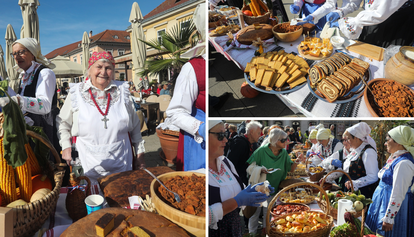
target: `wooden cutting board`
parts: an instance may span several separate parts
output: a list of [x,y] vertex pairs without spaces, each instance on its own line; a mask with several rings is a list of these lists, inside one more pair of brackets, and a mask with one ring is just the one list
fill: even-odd
[[144,211],[120,208],[105,208],[94,212],[77,221],[71,225],[62,233],[61,237],[77,237],[81,236],[86,237],[97,237],[95,223],[106,213],[115,214],[114,227],[107,237],[117,237],[121,236],[121,232],[129,226],[126,220],[133,226],[138,226],[145,231],[148,235],[158,237],[164,236],[173,237],[190,237],[185,230],[162,216],[157,214]]
[[378,61],[382,61],[383,60],[384,48],[370,44],[358,41],[356,41],[356,43],[347,47],[347,48],[349,51],[357,53],[364,56]]

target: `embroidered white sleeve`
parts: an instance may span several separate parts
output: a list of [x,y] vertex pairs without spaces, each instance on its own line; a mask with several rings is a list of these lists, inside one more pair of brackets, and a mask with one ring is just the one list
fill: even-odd
[[382,221],[390,224],[394,224],[394,218],[397,214],[409,188],[410,188],[411,182],[414,176],[414,164],[410,161],[405,160],[400,162],[394,167],[393,180],[392,189],[389,203],[387,208],[386,215],[381,219]]
[[54,94],[56,91],[56,79],[55,75],[53,71],[47,68],[40,71],[36,89],[35,97],[31,97],[21,96],[21,102],[23,102],[21,106],[22,110],[28,112],[35,114],[44,115],[50,113],[52,105],[52,101]]
[[209,228],[217,230],[218,228],[217,223],[221,220],[223,219],[223,212],[222,203],[216,203],[210,206],[209,207]]
[[[174,94],[168,107],[166,111],[167,117],[165,123],[173,124],[181,129],[194,136],[198,130],[200,125],[203,122],[198,120],[195,117],[191,116],[192,108],[195,101],[198,95],[198,87],[195,72],[193,68],[190,63],[186,63],[183,67],[176,81],[174,90]],[[201,143],[203,138],[200,136],[195,137],[196,142]]]
[[350,39],[356,39],[360,36],[363,26],[376,25],[384,21],[402,6],[407,0],[395,0],[393,1],[374,1],[372,5],[368,5],[368,3],[365,3],[365,10],[360,12],[356,17],[342,18],[338,21],[340,29],[344,36]]
[[58,132],[57,133],[62,150],[63,150],[72,146],[71,145],[70,139],[72,136],[71,131],[73,123],[73,115],[72,106],[71,93],[69,93],[66,99],[64,104],[60,110],[60,113],[58,114],[56,119]]
[[378,170],[377,152],[373,149],[367,149],[364,153],[362,159],[365,169],[366,172],[366,176],[364,176],[358,179],[354,180],[353,181],[355,191],[362,187],[364,187],[373,183],[377,181],[378,180],[378,176],[379,168]]

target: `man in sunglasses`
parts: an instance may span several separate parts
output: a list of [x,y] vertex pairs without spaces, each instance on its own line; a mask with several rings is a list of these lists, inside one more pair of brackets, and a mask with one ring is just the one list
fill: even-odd
[[252,121],[246,124],[246,133],[242,134],[243,135],[238,135],[229,143],[229,147],[228,151],[227,156],[234,165],[243,183],[246,185],[248,184],[247,174],[246,170],[248,166],[246,162],[254,151],[255,149],[254,144],[257,143],[261,135],[261,130],[262,124],[256,121]]

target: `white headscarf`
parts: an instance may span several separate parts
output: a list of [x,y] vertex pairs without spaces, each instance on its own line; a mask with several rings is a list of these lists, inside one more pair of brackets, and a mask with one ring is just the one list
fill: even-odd
[[377,149],[375,141],[370,137],[370,135],[371,129],[368,124],[364,122],[359,122],[361,123],[356,124],[351,127],[346,129],[346,131],[353,135],[353,136],[358,138],[362,140],[362,141],[370,144],[375,150]]
[[316,136],[317,140],[328,140],[330,137],[331,133],[330,129],[321,128],[323,129],[319,129]]
[[309,135],[309,139],[316,139],[317,137],[318,130],[314,129],[312,130],[311,131]]
[[197,44],[186,52],[181,55],[182,58],[191,58],[200,56],[204,54],[205,54],[205,50],[206,44],[205,40],[206,38],[205,33],[206,35],[206,14],[207,10],[206,7],[206,3],[201,3],[203,4],[199,4],[194,12],[193,17],[193,21],[199,34],[201,35],[201,38]]
[[[17,40],[12,44],[14,45],[17,43],[21,44],[33,54],[35,58],[35,61],[51,69],[55,68],[55,65],[42,55],[40,45],[35,38],[23,38],[21,39]],[[14,67],[18,68],[18,64]]]
[[208,123],[208,130],[210,130],[215,126],[220,123],[224,123],[223,124],[225,123],[221,120],[209,120]]
[[414,156],[414,129],[408,126],[404,126],[400,125],[392,129],[388,132],[388,135],[397,143],[401,145]]

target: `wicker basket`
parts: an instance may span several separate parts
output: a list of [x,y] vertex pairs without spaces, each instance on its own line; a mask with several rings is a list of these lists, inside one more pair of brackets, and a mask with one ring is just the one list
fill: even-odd
[[[266,7],[267,11],[264,15],[258,16],[248,16],[244,14],[243,15],[244,21],[249,25],[251,25],[255,23],[259,23],[267,24],[269,20],[270,16],[270,12],[267,6]],[[249,10],[251,10],[249,5],[245,5],[242,9],[242,11]]]
[[55,210],[57,201],[59,197],[61,187],[63,178],[65,172],[62,168],[67,165],[61,162],[60,157],[55,149],[51,143],[47,140],[41,136],[31,131],[27,131],[27,135],[31,137],[35,138],[39,140],[43,143],[48,146],[55,158],[57,165],[58,165],[55,172],[54,169],[51,165],[47,173],[48,178],[50,179],[54,187],[51,193],[50,193],[41,199],[24,205],[13,208],[14,214],[13,226],[14,228],[14,237],[21,237],[32,236],[39,230],[51,213],[51,212]]
[[[303,182],[301,183],[296,183],[286,187],[277,193],[270,203],[266,216],[266,232],[268,236],[273,237],[279,237],[283,236],[294,237],[320,237],[329,236],[330,231],[333,225],[333,218],[329,214],[330,206],[328,197],[325,191],[321,187],[317,185],[312,183]],[[276,230],[276,228],[272,226],[270,219],[270,215],[271,210],[281,194],[291,189],[300,186],[310,186],[314,187],[319,188],[322,193],[324,194],[328,204],[326,210],[324,211],[328,218],[328,225],[318,230],[305,233],[282,233]],[[282,215],[284,216],[280,216],[275,220],[286,217],[287,215]],[[293,213],[287,214],[291,215],[295,213]]]
[[325,174],[325,170],[321,171],[323,172],[317,173],[313,173],[313,175],[310,171],[309,173],[309,167],[311,167],[307,164],[310,164],[308,160],[311,156],[309,156],[306,160],[306,173],[309,177],[310,179],[310,181],[314,182],[318,182],[324,175]]
[[[325,179],[331,174],[335,172],[340,172],[346,175],[351,182],[351,189],[353,193],[354,191],[353,184],[352,180],[349,175],[345,172],[341,170],[334,170],[330,172],[322,179],[321,185],[322,187],[325,183]],[[314,199],[316,200],[321,210],[325,211],[327,207],[326,201],[319,198]],[[333,208],[330,209],[330,214],[335,220],[337,219],[338,211],[337,209]],[[359,217],[361,216],[363,211],[367,209],[367,206],[365,206],[364,209],[359,211],[354,214],[355,217]]]
[[[310,211],[311,209],[308,205],[300,203],[284,203],[277,205],[271,208],[274,209],[274,208],[279,206],[292,205],[297,205],[306,207],[306,211]],[[278,217],[282,215],[278,215],[274,213],[273,213],[272,209],[271,212],[270,212],[273,218],[277,218]]]

